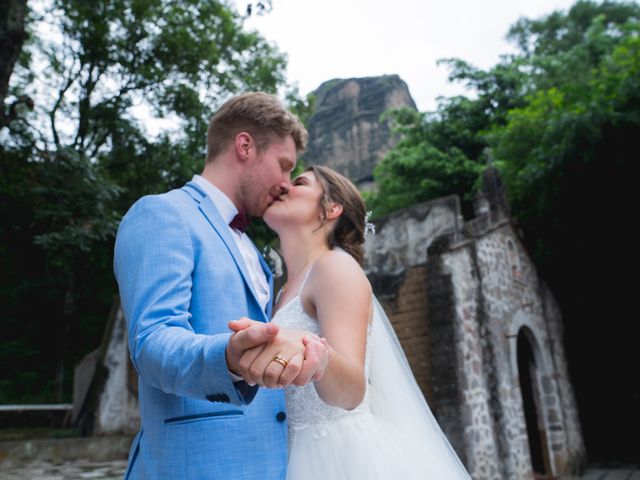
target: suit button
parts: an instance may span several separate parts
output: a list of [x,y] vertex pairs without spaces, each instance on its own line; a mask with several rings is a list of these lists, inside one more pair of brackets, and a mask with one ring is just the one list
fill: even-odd
[[220,395],[220,401],[223,402],[228,403],[230,400],[229,396],[227,394],[224,394]]
[[284,422],[286,418],[286,413],[284,412],[279,412],[276,416],[277,421],[280,422]]
[[206,399],[212,402],[217,402],[220,400],[220,396],[217,394],[211,394],[206,396]]

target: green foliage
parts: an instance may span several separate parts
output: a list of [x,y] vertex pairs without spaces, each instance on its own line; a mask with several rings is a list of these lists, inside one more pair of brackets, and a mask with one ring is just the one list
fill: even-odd
[[479,186],[479,176],[486,163],[486,152],[489,145],[485,133],[495,125],[504,123],[508,110],[522,104],[521,92],[525,89],[522,81],[526,76],[519,67],[511,68],[499,65],[486,73],[459,59],[442,60],[451,68],[450,81],[464,81],[468,87],[477,91],[477,99],[472,99],[462,96],[439,99],[437,112],[417,113],[407,109],[387,114],[392,122],[394,133],[400,136],[400,141],[387,155],[373,173],[378,187],[377,191],[367,195],[367,201],[377,216],[424,201],[447,195],[456,194],[461,198],[463,211],[467,216],[472,214],[472,198]]
[[378,215],[447,194],[458,194],[463,200],[463,212],[471,214],[470,198],[479,186],[479,175],[486,161],[485,152],[490,149],[495,157],[495,164],[501,171],[517,211],[525,221],[528,213],[518,208],[534,196],[542,202],[534,207],[539,214],[551,207],[550,179],[564,168],[566,156],[579,151],[585,163],[593,154],[593,143],[581,141],[598,139],[603,122],[635,121],[637,109],[624,109],[637,101],[637,44],[640,7],[636,3],[579,1],[566,13],[556,12],[537,20],[521,19],[510,29],[508,38],[520,48],[518,53],[502,57],[501,62],[487,71],[480,70],[460,59],[442,60],[450,69],[450,80],[462,82],[477,95],[473,98],[462,97],[441,98],[436,112],[420,113],[401,111],[390,115],[400,140],[374,172],[379,189],[368,197],[369,203]]
[[[570,165],[587,164],[597,161],[605,130],[636,127],[640,129],[640,118],[637,107],[640,94],[640,7],[634,19],[613,27],[607,24],[603,14],[595,16],[583,35],[582,41],[570,47],[570,51],[583,62],[579,67],[576,61],[566,61],[562,67],[554,65],[553,74],[557,78],[553,86],[547,88],[546,83],[526,97],[527,105],[509,111],[507,124],[494,127],[490,137],[496,156],[501,162],[503,176],[510,189],[512,201],[526,209],[523,214],[542,214],[550,210],[557,195],[552,179],[562,176]],[[541,191],[547,191],[548,195],[532,200]],[[566,52],[559,52],[564,60],[568,56]],[[572,74],[575,69],[583,73],[578,76]]]
[[[425,115],[408,109],[394,111],[390,114],[396,126],[394,132],[401,135],[401,140],[376,168],[374,173],[380,192],[367,198],[377,216],[422,201],[458,192],[465,195],[480,172],[480,165],[470,160],[462,149],[456,146],[439,148],[435,145],[439,132],[431,132],[429,123]],[[428,138],[434,138],[434,142],[429,141]]]
[[[113,241],[120,216],[142,195],[162,192],[180,186],[203,167],[208,121],[215,109],[232,94],[249,89],[275,92],[284,80],[285,57],[257,33],[243,30],[243,17],[222,1],[198,0],[175,2],[164,0],[101,0],[96,2],[54,0],[34,5],[27,24],[30,35],[10,83],[11,95],[27,94],[36,101],[34,112],[24,111],[0,135],[0,266],[3,272],[0,288],[5,338],[0,345],[0,402],[70,400],[72,367],[82,356],[97,347],[116,288],[112,272]],[[142,120],[145,110],[173,127],[167,132],[151,137],[148,127],[155,119]]]
[[289,110],[297,116],[306,127],[308,127],[308,122],[315,109],[316,97],[312,92],[305,97],[301,97],[298,88],[296,87],[290,90],[286,95],[287,106]]

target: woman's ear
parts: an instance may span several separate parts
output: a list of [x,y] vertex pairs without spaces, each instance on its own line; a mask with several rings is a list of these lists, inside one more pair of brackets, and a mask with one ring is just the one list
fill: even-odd
[[327,220],[331,220],[339,217],[343,212],[343,206],[335,202],[331,202],[327,210],[326,214],[326,218]]

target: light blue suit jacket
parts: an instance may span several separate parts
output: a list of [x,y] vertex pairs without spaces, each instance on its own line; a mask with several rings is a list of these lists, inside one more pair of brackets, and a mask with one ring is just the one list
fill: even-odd
[[[265,312],[259,304],[242,257],[230,232],[212,201],[197,184],[190,182],[183,187],[163,194],[143,197],[134,204],[122,220],[116,237],[114,268],[120,291],[122,306],[128,324],[129,346],[132,362],[138,372],[141,428],[131,447],[126,479],[284,479],[286,475],[287,451],[287,429],[283,391],[252,387],[243,382],[233,383],[227,369],[225,351],[230,334],[226,322],[245,316],[255,320],[269,321],[271,306]],[[262,256],[258,254],[272,291],[272,275]]]

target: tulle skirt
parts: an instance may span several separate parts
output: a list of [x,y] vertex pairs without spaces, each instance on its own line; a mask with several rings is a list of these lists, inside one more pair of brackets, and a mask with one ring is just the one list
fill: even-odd
[[287,480],[352,480],[389,479],[416,480],[433,479],[442,480],[462,478],[456,461],[452,461],[448,452],[442,450],[443,445],[427,445],[424,438],[411,438],[411,434],[404,433],[387,421],[367,412],[351,414],[332,422],[310,425],[303,428],[291,428],[289,432],[289,456]]

